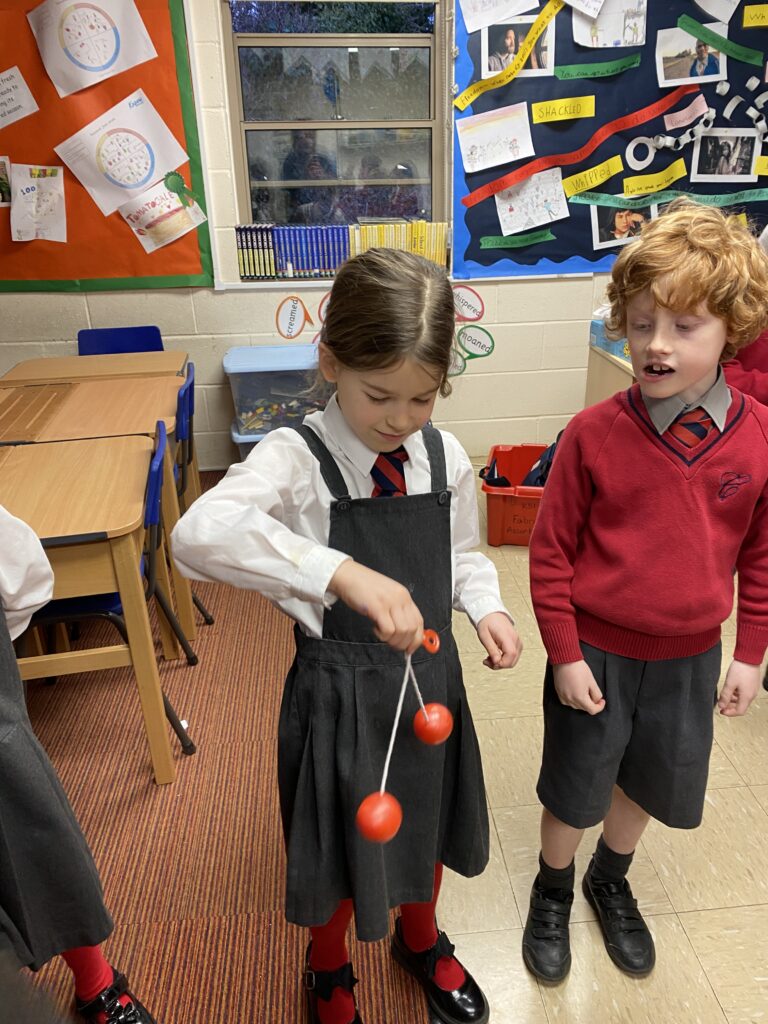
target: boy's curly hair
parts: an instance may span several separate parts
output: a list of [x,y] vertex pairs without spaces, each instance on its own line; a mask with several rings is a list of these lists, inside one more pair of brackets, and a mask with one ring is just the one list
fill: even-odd
[[726,323],[728,341],[720,359],[729,359],[739,349],[753,341],[768,325],[768,256],[750,231],[737,216],[724,214],[721,210],[682,198],[674,201],[662,215],[644,226],[638,239],[628,244],[615,261],[607,293],[612,310],[606,321],[606,332],[616,338],[626,335],[626,306],[637,295],[648,289],[657,305],[676,312],[689,312],[703,306]]

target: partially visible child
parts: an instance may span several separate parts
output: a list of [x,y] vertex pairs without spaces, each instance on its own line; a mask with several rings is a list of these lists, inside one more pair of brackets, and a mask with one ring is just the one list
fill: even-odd
[[89,1024],[154,1024],[152,1016],[129,990],[127,980],[106,961],[100,945],[114,928],[103,902],[101,886],[92,856],[50,760],[34,735],[26,711],[23,686],[11,640],[23,632],[35,611],[51,599],[54,575],[40,542],[29,526],[0,507],[0,700],[0,955],[7,962],[37,970],[56,955],[61,955],[73,972],[77,1013]]
[[[574,887],[574,856],[585,829],[602,822],[602,833],[582,884],[587,899],[596,910],[608,954],[617,966],[632,975],[648,974],[655,962],[654,944],[625,876],[650,817],[676,828],[695,829],[701,821],[713,733],[713,707],[726,716],[743,715],[759,690],[761,661],[768,644],[768,409],[727,385],[719,364],[767,327],[768,257],[738,219],[684,200],[674,203],[617,256],[608,290],[611,332],[628,338],[636,385],[574,416],[560,441],[530,542],[531,593],[548,660],[544,698],[545,740],[537,792],[543,805],[540,858],[523,939],[523,959],[532,972],[546,981],[561,981],[571,965],[568,925]],[[734,606],[734,566],[738,572],[737,632],[734,656],[717,699],[721,658],[720,627]]]
[[[258,590],[295,620],[296,657],[285,684],[278,738],[278,778],[288,861],[286,917],[311,931],[305,976],[310,1021],[314,1024],[359,1024],[345,935],[354,911],[358,939],[379,940],[389,933],[389,908],[400,907],[391,954],[420,983],[436,1016],[453,1024],[486,1024],[489,1006],[479,986],[453,955],[453,946],[436,926],[435,913],[443,865],[468,877],[480,873],[487,863],[489,831],[480,755],[451,628],[452,609],[467,612],[487,653],[486,666],[496,669],[514,666],[522,645],[501,600],[495,567],[474,548],[479,540],[474,471],[456,438],[429,425],[437,394],[447,394],[454,326],[453,295],[445,272],[435,264],[406,252],[375,248],[345,263],[335,278],[320,339],[319,372],[335,389],[325,410],[307,416],[301,428],[273,430],[214,488],[199,498],[176,525],[172,537],[174,558],[186,575]],[[452,734],[443,746],[427,748],[414,737],[412,694],[398,732],[387,787],[403,806],[400,832],[384,847],[365,841],[354,827],[358,804],[379,786],[407,653],[411,653],[423,700],[446,704],[455,718]],[[440,652],[431,656],[420,648],[425,624],[440,634]]]
[[[768,329],[754,340],[736,352],[734,357],[723,364],[723,369],[727,383],[741,391],[752,396],[762,403],[768,405]],[[768,225],[759,236],[759,244],[768,253]],[[768,304],[768,296],[763,296],[763,302]]]

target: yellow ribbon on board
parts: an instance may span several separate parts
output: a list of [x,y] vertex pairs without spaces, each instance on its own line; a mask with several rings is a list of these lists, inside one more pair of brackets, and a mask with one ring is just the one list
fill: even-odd
[[684,158],[679,158],[663,171],[654,174],[628,177],[623,180],[623,196],[631,196],[654,193],[664,189],[687,174]]
[[454,104],[459,110],[463,111],[485,92],[507,84],[515,78],[528,59],[539,37],[556,15],[565,5],[565,0],[549,0],[536,19],[524,41],[514,60],[507,68],[490,78],[475,82],[456,97]]

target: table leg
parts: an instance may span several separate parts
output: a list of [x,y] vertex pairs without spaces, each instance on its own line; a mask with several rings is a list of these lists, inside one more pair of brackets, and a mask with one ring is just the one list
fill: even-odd
[[132,662],[136,678],[155,778],[157,784],[166,784],[175,781],[176,771],[172,755],[146,601],[139,571],[139,553],[136,533],[111,539],[110,544],[129,641]]
[[191,641],[196,638],[196,628],[190,581],[181,575],[172,556],[169,540],[171,532],[179,518],[179,507],[173,471],[173,460],[168,445],[163,466],[163,490],[162,503],[163,525],[167,550],[171,553],[170,566],[179,621],[187,639]]

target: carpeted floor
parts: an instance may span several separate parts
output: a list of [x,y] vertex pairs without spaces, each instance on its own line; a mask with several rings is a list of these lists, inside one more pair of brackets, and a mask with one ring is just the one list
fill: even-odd
[[[39,680],[28,684],[30,717],[61,778],[95,856],[116,928],[105,949],[110,960],[122,969],[159,1024],[297,1024],[305,1019],[300,977],[307,934],[287,924],[281,911],[285,868],[276,785],[276,726],[283,680],[292,655],[291,623],[258,595],[221,586],[196,584],[194,588],[217,620],[212,627],[201,626],[195,644],[199,665],[159,661],[162,684],[197,744],[198,754],[185,758],[173,736],[178,772],[177,783],[159,788],[153,783],[133,674],[128,668],[61,678],[53,687]],[[426,1024],[428,1017],[419,988],[390,961],[387,943],[352,945],[361,1017],[370,1024]],[[58,959],[40,971],[37,979],[64,1010],[72,1005],[71,975]],[[221,474],[204,474],[204,486],[210,486]]]

